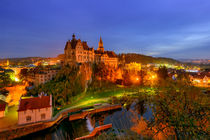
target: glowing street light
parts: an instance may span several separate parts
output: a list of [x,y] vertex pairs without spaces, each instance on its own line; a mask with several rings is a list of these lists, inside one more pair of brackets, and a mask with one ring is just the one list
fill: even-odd
[[156,75],[152,75],[151,78],[154,79],[156,78]]
[[19,78],[15,77],[15,82],[19,82],[20,81]]

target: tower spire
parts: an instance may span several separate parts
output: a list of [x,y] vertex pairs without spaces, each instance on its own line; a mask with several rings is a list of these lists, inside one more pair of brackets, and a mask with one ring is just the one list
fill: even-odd
[[101,36],[100,37],[100,43],[103,44],[103,42]]
[[97,50],[104,52],[103,42],[101,37],[100,35],[100,40],[98,44],[98,49]]

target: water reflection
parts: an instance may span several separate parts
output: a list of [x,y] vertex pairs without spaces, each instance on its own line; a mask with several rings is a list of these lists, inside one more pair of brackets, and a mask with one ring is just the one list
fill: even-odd
[[64,140],[69,139],[67,140],[72,140],[78,137],[89,134],[89,131],[87,127],[87,123],[85,119],[83,120],[79,120],[70,122],[67,118],[66,120],[62,121],[58,126],[55,126],[49,129],[48,129],[38,132],[32,134],[19,138],[20,139],[29,140],[27,139],[36,140]]
[[139,95],[134,97],[125,96],[120,99],[113,99],[112,102],[117,103],[123,103],[124,108],[118,110],[105,112],[89,115],[86,119],[77,121],[69,122],[68,118],[56,127],[37,133],[26,136],[25,139],[72,139],[86,135],[95,127],[100,125],[112,123],[113,129],[109,130],[107,134],[113,133],[118,135],[116,136],[127,136],[128,132],[133,132],[132,135],[135,133],[142,138],[165,139],[190,139],[194,138],[207,139],[208,137],[209,112],[208,101],[207,95],[204,95],[195,89],[187,89],[188,93],[184,91],[178,93],[176,89],[170,89],[169,94],[167,88],[165,92],[162,91],[154,96]]
[[93,131],[95,126],[94,127],[91,123],[91,118],[87,116],[86,118],[86,122],[88,130],[91,132]]
[[134,119],[134,117],[136,121],[143,118],[149,121],[152,117],[152,109],[144,101],[138,102],[139,101],[135,101],[129,105],[129,107],[116,110],[112,111],[103,112],[95,114],[89,115],[84,120],[80,120],[69,122],[68,118],[59,124],[59,125],[52,128],[23,137],[23,139],[42,140],[48,139],[57,140],[75,139],[75,138],[83,136],[89,134],[95,127],[106,124],[112,123],[113,127],[113,129],[109,131],[115,132],[116,134],[120,134],[124,131],[134,131],[133,127],[135,126],[136,122]]

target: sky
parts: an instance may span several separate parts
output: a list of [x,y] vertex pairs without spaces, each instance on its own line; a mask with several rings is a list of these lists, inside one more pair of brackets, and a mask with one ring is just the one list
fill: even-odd
[[87,42],[90,47],[97,48],[100,35],[103,41],[105,50],[112,50],[118,53],[138,53],[158,57],[168,57],[178,59],[210,59],[210,0],[0,0],[0,58],[37,56],[48,57],[54,57],[59,54],[64,53],[64,49],[66,41],[72,38],[72,34],[75,33],[76,37]]

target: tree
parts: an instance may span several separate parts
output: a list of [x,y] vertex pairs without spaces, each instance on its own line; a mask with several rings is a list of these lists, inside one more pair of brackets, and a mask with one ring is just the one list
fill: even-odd
[[62,105],[70,103],[70,98],[79,94],[83,92],[85,88],[82,80],[82,76],[80,72],[79,71],[79,67],[75,66],[65,66],[59,71],[55,78],[48,82],[32,89],[28,93],[29,97],[31,95],[37,96],[39,93],[43,92],[49,94],[47,95],[53,94],[54,106],[58,105]]
[[4,87],[11,83],[12,82],[10,78],[10,75],[8,74],[3,74],[1,75],[0,76],[0,82],[1,80],[0,86]]
[[169,76],[168,75],[168,71],[166,67],[164,66],[162,67],[160,67],[157,72],[158,77],[159,81],[167,79]]
[[199,88],[188,86],[174,82],[175,83],[170,83],[169,85],[158,92],[154,99],[154,103],[155,105],[153,108],[155,112],[155,114],[154,118],[150,124],[149,126],[151,127],[155,127],[157,131],[156,131],[155,135],[159,132],[163,132],[166,130],[172,130],[175,135],[177,139],[198,139],[207,138],[208,136],[208,130],[207,130],[209,119],[209,114],[208,97],[201,92]]

